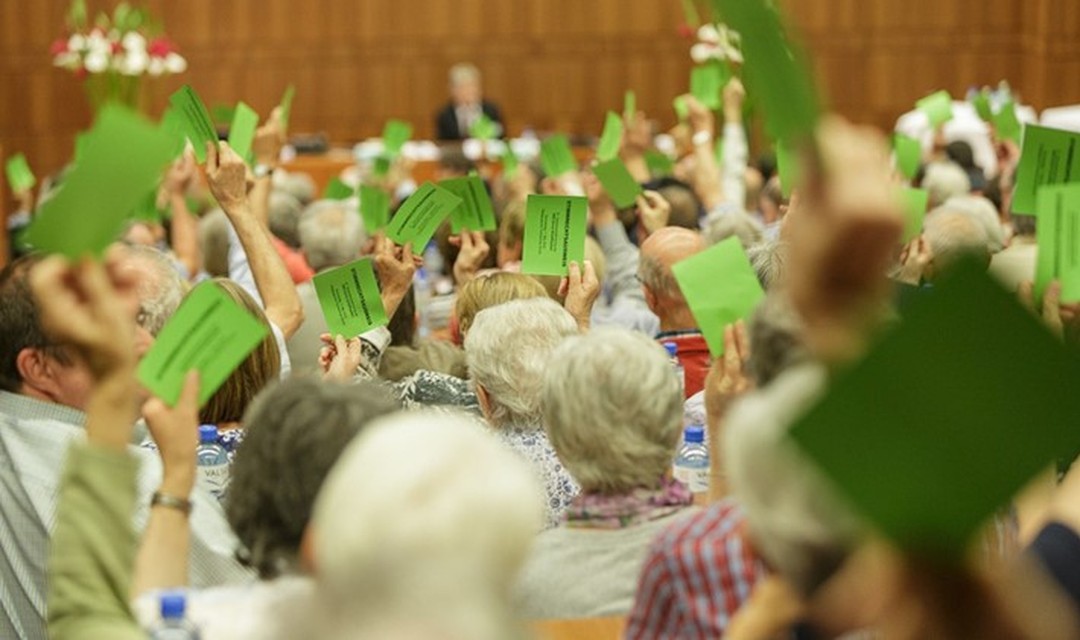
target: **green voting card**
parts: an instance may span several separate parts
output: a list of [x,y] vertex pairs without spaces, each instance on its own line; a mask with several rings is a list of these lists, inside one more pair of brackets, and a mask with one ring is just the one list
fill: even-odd
[[723,66],[718,62],[712,62],[694,67],[691,71],[690,84],[690,94],[710,110],[719,110],[722,106],[721,94],[724,82]]
[[323,191],[323,198],[329,200],[344,200],[354,195],[355,190],[344,182],[338,177],[332,177]]
[[242,158],[248,160],[251,156],[253,143],[259,119],[257,112],[242,101],[237,103],[231,123],[228,140],[229,146]]
[[155,223],[160,223],[165,216],[165,211],[158,208],[157,203],[158,190],[156,186],[150,189],[137,203],[129,217],[134,220],[140,220]]
[[585,253],[585,239],[587,227],[587,198],[579,196],[559,196],[529,195],[527,200],[523,255],[521,269],[522,273],[540,275],[567,275],[571,261],[583,264]]
[[282,125],[287,131],[290,120],[292,105],[295,94],[295,86],[290,84],[286,89],[279,104],[280,110],[280,116]]
[[412,137],[412,125],[406,122],[399,120],[388,120],[384,126],[382,137],[385,153],[392,157],[399,155],[404,145]]
[[76,260],[86,254],[100,255],[116,238],[122,229],[124,221],[148,191],[156,186],[163,170],[174,156],[174,140],[160,128],[125,108],[108,104],[100,110],[93,127],[88,133],[81,160],[70,172],[55,196],[43,202],[27,232],[26,239],[37,250],[59,253]]
[[462,203],[461,199],[452,193],[429,182],[424,182],[401,206],[395,214],[387,228],[387,236],[398,245],[410,243],[417,252],[423,251],[444,219]]
[[190,85],[185,85],[170,96],[170,105],[180,117],[184,134],[192,143],[197,160],[201,163],[206,162],[206,142],[217,144],[218,140],[218,135],[205,105]]
[[904,231],[902,237],[902,242],[906,244],[921,233],[929,201],[929,194],[926,190],[906,187],[900,190],[905,221]]
[[994,115],[992,110],[988,93],[984,90],[977,93],[972,97],[971,102],[979,117],[983,120],[988,122],[992,121]]
[[374,159],[372,171],[374,176],[379,177],[386,176],[389,172],[391,166],[392,158],[386,155],[379,155]]
[[916,108],[926,114],[932,127],[936,128],[953,119],[953,112],[952,97],[947,91],[941,90],[925,97],[919,100],[916,104]]
[[622,209],[633,206],[637,198],[643,191],[641,186],[630,173],[621,159],[614,158],[605,162],[601,162],[593,167],[593,172],[603,186],[617,208]]
[[1041,186],[1080,182],[1080,132],[1073,132],[1032,125],[1028,125],[1024,131],[1021,156],[1016,172],[1012,211],[1016,213],[1032,215],[1036,214],[1036,192]]
[[388,325],[388,318],[382,302],[372,258],[364,258],[344,266],[319,273],[312,280],[319,302],[331,334],[349,339],[375,328]]
[[472,124],[470,128],[470,136],[476,139],[483,140],[490,140],[496,137],[496,126],[494,121],[489,118],[486,114],[481,114]]
[[[158,127],[173,139],[173,157],[177,156],[182,153],[187,143],[186,124],[180,110],[170,106],[164,111]],[[78,163],[84,151],[86,135],[85,131],[76,137],[76,143],[75,162]]]
[[707,249],[674,264],[672,271],[713,356],[718,357],[724,353],[723,335],[725,327],[741,319],[746,320],[764,297],[764,292],[740,242],[737,237],[731,237]]
[[460,198],[462,203],[451,212],[451,232],[457,234],[464,230],[473,231],[486,231],[495,230],[498,226],[489,194],[483,180],[478,176],[463,177],[440,181],[439,186]]
[[689,108],[687,104],[685,95],[679,95],[673,101],[673,108],[676,114],[678,121],[681,122],[688,120]]
[[6,174],[9,185],[13,193],[18,193],[32,189],[36,183],[36,179],[29,166],[24,154],[20,153],[9,158],[6,163]]
[[518,170],[518,159],[512,148],[511,143],[507,141],[505,149],[501,159],[503,175],[506,180],[511,180],[515,178]]
[[790,198],[794,189],[798,184],[801,177],[801,170],[798,151],[783,143],[778,143],[776,147],[777,170],[778,172],[782,194],[785,199]]
[[637,112],[636,93],[631,90],[627,90],[624,95],[623,118],[628,122],[633,120]]
[[541,143],[541,164],[544,171],[549,177],[556,177],[578,170],[578,165],[566,135],[558,134],[549,137]]
[[236,109],[236,105],[217,104],[209,108],[212,119],[215,124],[230,124],[235,116]]
[[764,112],[766,130],[772,138],[790,143],[797,139],[811,137],[818,121],[820,108],[813,77],[802,50],[788,39],[783,21],[771,2],[764,0],[745,0],[721,2],[714,0],[718,15],[722,15],[728,27],[740,33],[744,60],[743,73],[749,95],[760,104]]
[[645,158],[646,164],[650,172],[653,177],[661,177],[673,175],[675,165],[674,160],[662,152],[651,150],[645,152]]
[[893,135],[892,142],[893,149],[896,161],[896,167],[904,177],[908,180],[914,179],[918,172],[921,162],[922,151],[921,144],[918,140],[898,133]]
[[[912,303],[901,323],[879,341],[862,361],[835,376],[825,396],[792,426],[791,436],[867,519],[905,551],[949,562],[961,562],[969,542],[982,524],[1036,473],[1076,446],[1076,418],[1080,413],[1080,395],[1074,391],[1080,368],[1076,358],[986,272],[985,263],[968,258],[935,283],[933,291]],[[924,356],[934,353],[932,365]]]
[[993,121],[998,138],[1004,140],[1009,140],[1019,143],[1021,139],[1022,126],[1017,117],[1015,102],[1010,98],[993,117]]
[[153,346],[139,363],[137,374],[139,382],[169,405],[174,407],[179,398],[187,372],[197,370],[200,376],[199,407],[203,406],[244,360],[271,333],[266,325],[234,301],[213,282],[204,282],[191,290],[157,337]]
[[613,112],[608,112],[606,118],[604,128],[597,147],[596,158],[599,162],[605,162],[615,158],[618,154],[622,140],[624,127],[622,118],[617,114]]
[[359,189],[360,213],[367,233],[372,234],[386,227],[390,219],[390,201],[389,194],[379,188],[362,184]]
[[1057,186],[1045,186],[1039,189],[1037,195],[1037,223],[1036,230],[1038,247],[1035,288],[1035,298],[1040,301],[1051,280],[1060,280],[1062,286],[1061,301],[1067,303],[1080,302],[1080,182],[1072,184]]

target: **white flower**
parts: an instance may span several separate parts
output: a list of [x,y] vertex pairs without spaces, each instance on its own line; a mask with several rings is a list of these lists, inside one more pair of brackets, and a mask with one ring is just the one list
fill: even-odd
[[164,61],[165,70],[171,74],[176,74],[184,72],[187,68],[187,62],[182,56],[174,52],[167,55]]
[[146,52],[137,50],[135,51],[129,51],[123,58],[119,69],[122,74],[130,76],[137,76],[142,74],[147,70],[150,60]]
[[106,70],[109,64],[109,57],[105,51],[93,49],[87,53],[84,62],[85,67],[89,73],[100,73]]
[[69,51],[80,52],[86,48],[87,44],[86,38],[80,34],[74,34],[69,38],[68,45]]
[[78,53],[72,52],[69,51],[58,55],[54,58],[54,66],[70,69],[77,69],[80,65],[80,57]]
[[122,44],[125,50],[129,52],[146,52],[147,43],[146,38],[138,32],[133,31],[125,34],[122,40]]
[[107,38],[98,31],[94,31],[87,37],[86,44],[86,48],[91,52],[103,51],[104,52],[111,51],[111,44]]
[[703,42],[712,43],[718,43],[720,36],[715,26],[711,24],[703,24],[698,31],[698,39]]
[[162,75],[165,70],[165,63],[163,59],[154,57],[149,60],[149,63],[147,69],[149,75],[156,77]]
[[714,46],[703,43],[699,43],[692,46],[690,53],[691,57],[695,63],[702,64],[709,60],[713,56],[716,49]]

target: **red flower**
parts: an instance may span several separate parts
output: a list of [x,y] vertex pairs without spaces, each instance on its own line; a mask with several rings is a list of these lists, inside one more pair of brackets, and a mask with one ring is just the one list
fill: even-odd
[[111,48],[112,54],[116,55],[122,53],[124,50],[122,43],[118,41],[111,42]]
[[679,36],[688,39],[694,39],[696,36],[696,30],[687,23],[684,22],[679,24],[677,28],[677,32]]
[[89,74],[85,67],[81,66],[74,71],[75,77],[80,80],[86,78]]
[[68,40],[64,38],[61,38],[54,41],[50,47],[50,54],[54,57],[68,52]]
[[167,38],[162,36],[155,38],[148,43],[147,51],[150,56],[162,58],[166,57],[168,54],[176,51],[175,45]]

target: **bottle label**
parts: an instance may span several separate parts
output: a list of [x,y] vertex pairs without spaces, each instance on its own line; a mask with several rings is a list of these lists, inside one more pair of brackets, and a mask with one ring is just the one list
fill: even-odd
[[702,468],[698,468],[682,466],[675,466],[673,472],[673,477],[688,487],[692,493],[704,493],[709,491],[709,469],[706,467]]
[[199,479],[202,486],[220,500],[223,498],[227,490],[230,479],[230,470],[228,464],[218,464],[216,465],[203,465],[199,466]]

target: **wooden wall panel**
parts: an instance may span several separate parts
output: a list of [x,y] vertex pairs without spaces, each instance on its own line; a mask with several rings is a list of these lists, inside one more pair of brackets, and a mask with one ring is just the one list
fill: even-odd
[[[446,69],[457,60],[472,60],[484,71],[487,94],[503,106],[510,131],[559,129],[576,134],[597,134],[606,109],[619,109],[625,89],[635,89],[639,104],[665,126],[672,124],[671,98],[685,89],[690,65],[687,42],[675,34],[682,15],[678,0],[312,0],[293,0],[150,0],[189,60],[189,73],[157,83],[150,92],[152,111],[159,114],[172,90],[190,81],[211,105],[243,99],[262,112],[272,108],[289,82],[297,85],[293,131],[326,133],[334,142],[349,143],[377,134],[387,117],[405,118],[415,123],[419,137],[431,135],[433,113],[446,98]],[[961,96],[968,87],[1008,78],[1026,102],[1040,108],[1080,102],[1080,3],[1075,0],[786,0],[785,6],[800,29],[831,107],[852,119],[887,127],[920,96],[941,87]],[[75,133],[89,124],[90,115],[76,80],[49,65],[48,44],[62,33],[67,0],[0,0],[0,139],[8,150],[24,150],[39,174],[59,168],[69,158]],[[88,0],[93,9],[115,4],[115,0]]]

